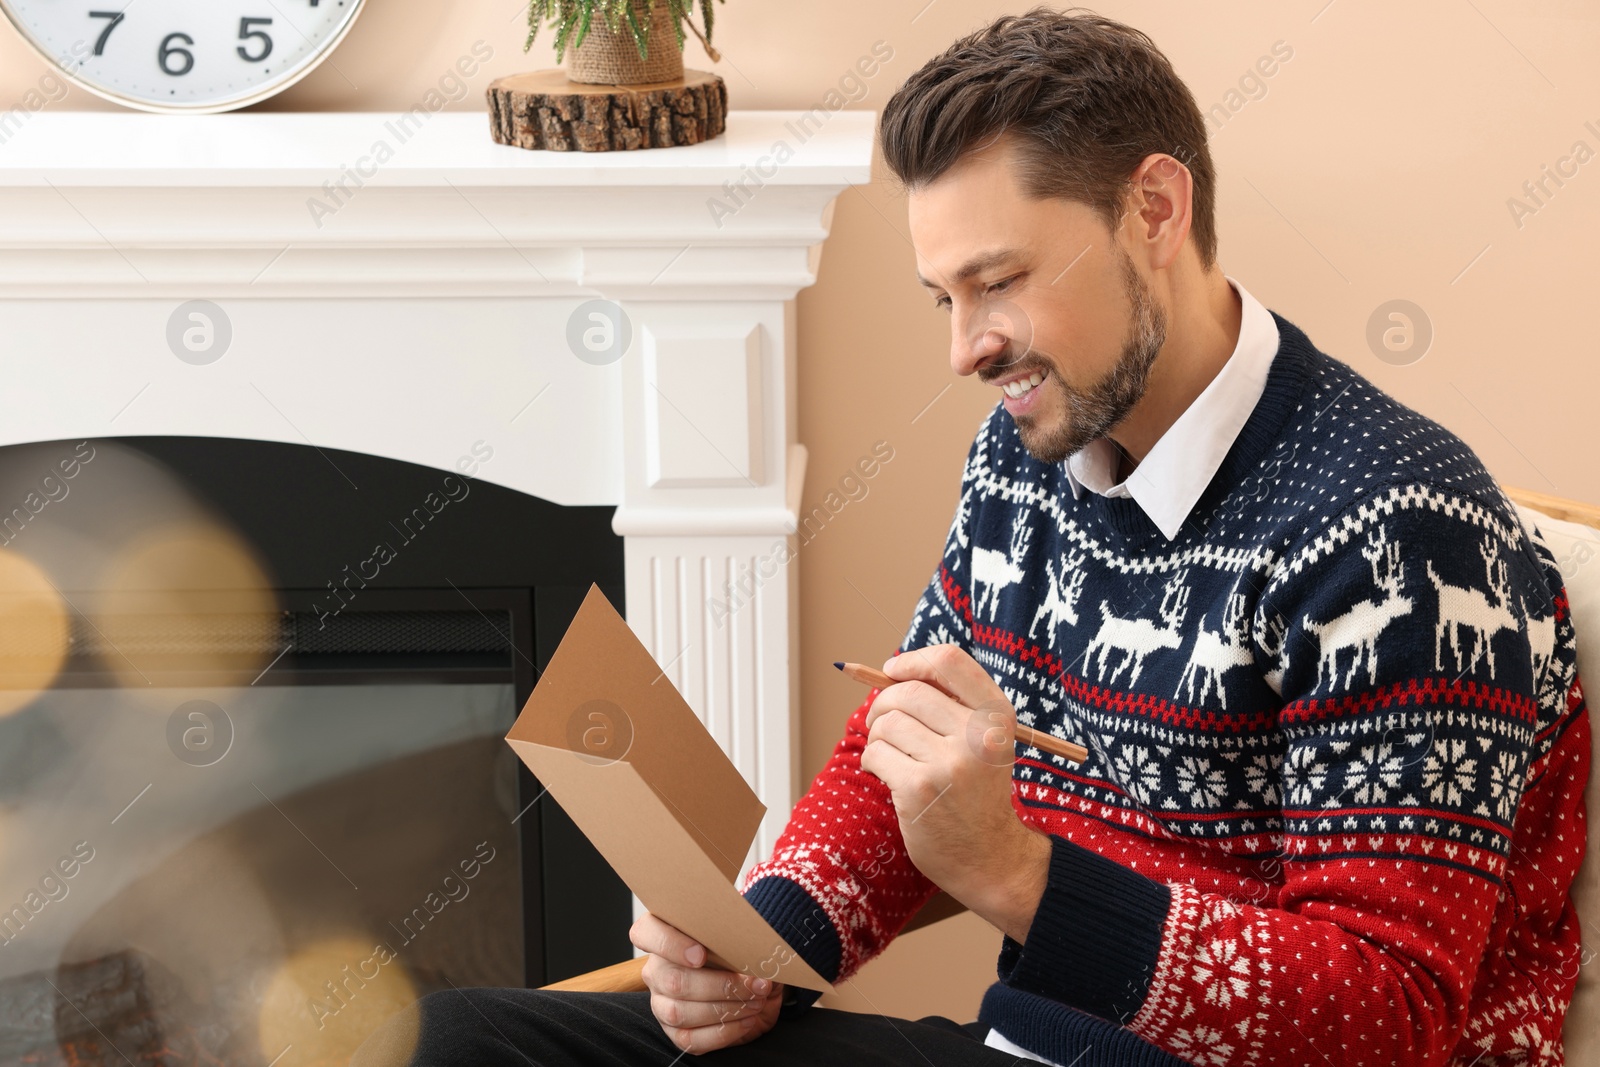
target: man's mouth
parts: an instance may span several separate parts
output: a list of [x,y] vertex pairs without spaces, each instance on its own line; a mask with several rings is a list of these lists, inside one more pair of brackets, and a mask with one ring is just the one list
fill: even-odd
[[1000,383],[999,388],[1009,397],[1013,399],[1019,399],[1027,395],[1040,385],[1046,376],[1044,371],[1037,370],[1028,375]]

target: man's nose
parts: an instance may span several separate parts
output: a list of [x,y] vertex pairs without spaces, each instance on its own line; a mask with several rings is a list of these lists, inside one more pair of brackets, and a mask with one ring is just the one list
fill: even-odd
[[952,318],[951,367],[956,374],[964,376],[969,375],[998,360],[1006,350],[1010,340],[1008,329],[1004,316],[993,314],[987,309],[980,307],[964,319]]

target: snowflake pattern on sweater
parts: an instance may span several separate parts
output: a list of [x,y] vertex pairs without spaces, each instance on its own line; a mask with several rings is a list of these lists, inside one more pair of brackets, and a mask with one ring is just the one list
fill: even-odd
[[[1297,327],[1275,314],[1282,338],[1261,400],[1177,537],[1168,542],[1130,498],[1074,497],[1061,464],[1042,464],[1025,453],[1009,416],[997,406],[972,443],[943,559],[917,607],[901,651],[954,642],[990,671],[1026,725],[1087,746],[1084,765],[1019,747],[1012,801],[1022,820],[1053,838],[1049,885],[1025,944],[1003,938],[998,974],[979,1017],[1039,1054],[1068,1063],[1063,1010],[1107,1020],[1182,1061],[1200,1064],[1325,1064],[1556,1063],[1581,949],[1569,888],[1584,851],[1589,732],[1564,590],[1552,555],[1463,442],[1314,347]],[[907,859],[887,787],[858,767],[869,695],[766,861],[746,875],[745,893],[780,931],[807,907],[819,908],[833,936],[790,940],[824,973],[845,979],[880,952],[936,889]]]

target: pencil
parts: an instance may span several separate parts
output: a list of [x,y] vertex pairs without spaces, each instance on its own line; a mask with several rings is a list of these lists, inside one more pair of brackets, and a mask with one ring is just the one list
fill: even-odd
[[[1037,748],[1076,763],[1087,761],[1088,753],[1084,747],[1035,730],[1017,722],[1015,739],[1018,743]],[[895,684],[895,680],[878,670],[858,663],[835,661],[834,666],[853,680],[881,689]]]

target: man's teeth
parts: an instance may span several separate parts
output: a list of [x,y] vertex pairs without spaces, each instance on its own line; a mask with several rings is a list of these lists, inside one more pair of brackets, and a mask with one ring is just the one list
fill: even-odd
[[1034,390],[1044,379],[1044,374],[1040,372],[1035,372],[1027,378],[1017,380],[1007,383],[1001,387],[1007,396],[1014,398],[1019,398]]

